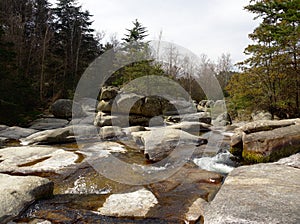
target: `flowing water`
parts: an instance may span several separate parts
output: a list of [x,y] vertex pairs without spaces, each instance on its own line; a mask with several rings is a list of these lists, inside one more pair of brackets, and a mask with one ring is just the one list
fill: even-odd
[[[15,220],[16,223],[32,222],[33,224],[37,220],[48,220],[54,223],[184,223],[185,215],[192,203],[199,198],[203,198],[206,201],[211,201],[219,189],[225,177],[225,173],[231,169],[231,164],[223,164],[228,158],[227,152],[214,156],[200,158],[195,154],[192,159],[174,175],[163,181],[143,186],[154,194],[158,201],[157,205],[151,208],[145,218],[115,217],[109,217],[101,215],[98,211],[103,205],[108,197],[113,194],[137,191],[140,186],[122,184],[106,178],[94,170],[92,166],[85,160],[86,156],[82,153],[78,152],[78,148],[77,144],[66,144],[64,145],[59,145],[60,148],[77,153],[78,157],[76,164],[63,170],[60,174],[48,173],[41,173],[37,175],[46,177],[54,182],[54,196],[48,199],[40,200],[31,205],[22,215],[20,218]],[[131,142],[127,142],[124,146],[127,151],[126,153],[118,152],[112,153],[115,157],[128,163],[134,164],[146,165],[150,164],[135,144]]]

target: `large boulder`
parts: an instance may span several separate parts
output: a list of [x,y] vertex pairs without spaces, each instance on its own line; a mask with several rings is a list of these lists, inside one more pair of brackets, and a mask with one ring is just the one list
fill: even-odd
[[35,200],[52,196],[53,190],[53,183],[48,180],[47,179],[33,176],[19,177],[21,176],[11,176],[4,174],[0,174],[0,223],[6,223],[10,221],[20,214],[25,209]]
[[[240,127],[235,130],[235,134],[231,138],[231,153],[237,156],[242,157],[247,157],[243,158],[252,162],[262,162],[273,161],[292,154],[297,152],[297,148],[299,144],[299,140],[297,136],[297,130],[300,130],[300,119],[289,119],[291,120],[271,121],[257,121],[246,124]],[[256,148],[259,151],[255,152]],[[293,135],[289,137],[289,135]]]
[[206,209],[204,216],[204,224],[224,224],[275,223],[299,223],[300,193],[300,170],[282,165],[268,164],[258,164],[256,165],[239,167],[235,169],[229,174],[220,190],[214,199]]
[[259,132],[254,133],[246,135],[243,135],[243,150],[242,155],[244,159],[249,162],[273,162],[278,160],[281,158],[289,156],[294,154],[300,151],[300,125],[291,125],[291,126],[275,129],[271,131]]
[[211,118],[210,113],[204,112],[201,112],[197,113],[191,113],[178,115],[170,116],[168,117],[167,121],[171,122],[175,122],[175,123],[184,121],[191,122],[200,122],[208,124],[211,124],[212,119]]
[[143,103],[143,100],[144,96],[138,95],[134,93],[122,93],[124,94],[119,94],[116,98],[114,102],[113,109],[115,109],[111,112],[114,114],[125,114],[127,115],[132,114],[141,115],[141,107]]
[[272,120],[272,114],[270,112],[264,111],[256,111],[252,113],[251,116],[251,117],[253,121],[266,120]]
[[111,86],[106,86],[101,88],[100,100],[108,101],[115,98],[118,94],[119,90],[119,88]]
[[110,126],[114,125],[115,126],[125,127],[132,126],[140,125],[141,126],[148,126],[151,119],[151,118],[140,115],[133,114],[127,115],[129,114],[118,114],[110,115],[102,112],[98,112],[97,116],[95,118],[94,125],[99,127]]
[[231,125],[232,123],[231,117],[230,116],[227,112],[223,112],[225,113],[222,113],[216,117],[217,118],[213,120],[212,123],[215,126],[224,126]]
[[[83,110],[80,104],[68,99],[59,99],[52,104],[50,108],[50,112],[57,118],[61,118],[66,119],[71,118],[73,113],[73,117],[81,117],[86,115],[86,114]],[[74,105],[74,109],[73,107]]]
[[[154,161],[159,161],[163,159],[169,155],[175,148],[179,150],[188,150],[197,146],[207,143],[207,140],[180,130],[168,128],[154,128],[153,130],[149,131],[133,133],[132,132],[133,136],[137,143],[142,143],[144,147],[144,153],[147,159]],[[181,147],[179,149],[177,147]]]
[[171,115],[191,113],[196,113],[196,107],[193,102],[189,102],[183,99],[172,100],[170,101],[162,97],[158,96],[145,96],[130,92],[120,92],[114,100],[108,99],[100,101],[98,107],[98,111],[116,114],[129,114],[140,115],[146,117],[152,117],[162,115]]

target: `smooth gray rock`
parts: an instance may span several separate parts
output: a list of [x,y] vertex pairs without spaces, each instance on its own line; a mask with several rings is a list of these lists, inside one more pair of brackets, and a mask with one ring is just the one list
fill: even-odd
[[179,151],[183,152],[184,148],[193,148],[200,145],[207,143],[207,140],[180,130],[168,128],[154,128],[150,131],[132,133],[133,137],[138,144],[143,144],[144,148],[144,153],[147,159],[154,161],[159,161],[163,159],[169,155],[175,148],[180,147]]
[[251,115],[251,117],[253,121],[266,120],[272,120],[272,114],[270,112],[264,111],[255,111],[257,112],[253,112]]
[[49,197],[53,194],[53,183],[48,180],[47,179],[33,176],[19,177],[21,176],[12,176],[4,174],[0,174],[0,223],[6,223],[15,218],[21,212],[29,206],[34,200]]
[[232,121],[230,115],[226,112],[223,113],[218,116],[217,117],[216,119],[212,120],[212,124],[215,126],[224,126],[231,125],[232,123]]
[[75,140],[74,135],[73,126],[67,126],[69,127],[59,128],[60,129],[47,130],[35,133],[25,138],[20,139],[22,145],[41,144],[47,144],[62,143],[71,142]]
[[94,125],[99,127],[112,126],[126,127],[133,126],[148,126],[151,119],[151,118],[140,115],[130,114],[132,115],[120,114],[109,115],[107,114],[102,112],[98,112],[97,116],[95,118]]
[[69,121],[65,119],[49,118],[40,118],[42,119],[38,119],[32,122],[30,128],[32,129],[41,130],[45,130],[61,128],[66,126],[69,122]]
[[207,208],[204,214],[204,218],[205,224],[279,224],[284,223],[295,224],[300,223],[299,209],[300,207],[300,170],[298,169],[276,164],[258,164],[256,165],[240,167],[235,169],[229,174],[219,192]]
[[14,126],[5,129],[1,131],[0,132],[0,137],[3,137],[9,139],[14,139],[18,140],[18,139],[26,137],[31,135],[37,132],[38,132],[38,130],[26,128],[16,127],[18,126]]
[[300,153],[296,153],[298,154],[295,154],[289,157],[283,158],[273,164],[277,164],[284,165],[300,169]]
[[100,129],[100,133],[99,133],[101,138],[104,139],[108,139],[124,137],[125,136],[125,132],[123,132],[121,128],[116,126],[105,126]]
[[183,121],[183,122],[178,123],[168,126],[168,128],[179,129],[188,132],[193,132],[191,133],[198,132],[196,133],[202,132],[211,131],[210,127],[212,126],[210,125],[205,123],[197,122],[187,122]]
[[[81,117],[86,115],[82,108],[80,104],[75,102],[73,104],[73,100],[65,99],[59,99],[52,104],[50,108],[50,112],[57,118],[61,118],[66,119],[74,117]],[[73,107],[74,105],[74,109]]]
[[155,196],[152,192],[146,189],[141,189],[136,191],[122,194],[113,194],[106,199],[106,201],[102,207],[97,210],[103,215],[109,216],[126,217],[145,217],[151,208],[159,203]]
[[76,118],[72,119],[69,123],[69,125],[94,125],[95,117],[96,116],[95,113],[89,112],[86,117]]
[[75,163],[79,157],[75,153],[58,148],[54,147],[40,146],[25,146],[21,147],[8,147],[0,150],[0,160],[2,161],[0,164],[0,172],[11,173],[20,173],[27,174],[41,172],[59,172],[63,168],[75,164]]
[[0,125],[0,131],[2,131],[10,127],[7,127],[9,126],[4,125]]

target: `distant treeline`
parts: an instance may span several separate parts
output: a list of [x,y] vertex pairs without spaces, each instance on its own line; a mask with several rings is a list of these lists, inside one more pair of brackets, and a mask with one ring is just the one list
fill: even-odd
[[[123,61],[137,54],[145,58],[154,52],[149,51],[149,43],[144,39],[148,36],[147,29],[137,20],[133,21],[133,27],[126,30],[123,40],[118,40],[112,36],[111,40],[103,44],[103,33],[98,33],[92,28],[92,15],[79,6],[76,0],[58,0],[55,6],[51,5],[47,0],[0,0],[0,123],[14,124],[27,123],[31,118],[47,109],[51,103],[60,98],[72,98],[78,82],[85,69],[99,56],[108,50],[115,52],[113,65]],[[251,2],[244,8],[263,20],[249,37],[254,42],[246,48],[245,53],[249,55],[248,59],[238,64],[241,72],[235,72],[229,54],[222,54],[216,63],[212,61],[205,55],[200,55],[200,61],[194,62],[193,58],[183,57],[172,44],[164,54],[163,63],[158,60],[139,61],[123,67],[116,72],[108,79],[106,84],[120,86],[126,84],[139,77],[147,75],[162,75],[175,80],[184,87],[194,100],[198,101],[207,98],[200,85],[195,81],[195,77],[208,80],[201,80],[208,88],[210,84],[209,76],[213,75],[218,79],[228,103],[231,115],[235,117],[252,110],[266,110],[280,117],[293,117],[300,116],[300,74],[299,70],[300,62],[300,30],[299,26],[300,14],[300,0],[260,0]]]

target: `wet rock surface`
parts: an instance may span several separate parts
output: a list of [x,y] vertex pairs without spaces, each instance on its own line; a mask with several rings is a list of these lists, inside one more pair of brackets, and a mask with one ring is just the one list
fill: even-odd
[[[219,103],[206,101],[198,105],[204,112],[189,111],[188,103],[178,103],[179,108],[171,107],[170,102],[155,98],[137,96],[135,102],[125,100],[130,98],[130,94],[117,99],[129,114],[111,115],[109,107],[107,113],[99,112],[95,120],[95,107],[99,102],[89,99],[79,103],[85,114],[71,120],[49,117],[34,121],[35,129],[53,128],[20,137],[16,136],[16,141],[8,143],[8,138],[0,137],[2,148],[0,152],[0,173],[23,176],[34,175],[47,178],[54,183],[54,196],[49,199],[38,200],[19,216],[13,220],[17,223],[168,223],[213,223],[288,223],[299,223],[296,208],[300,208],[297,201],[299,184],[299,154],[280,160],[274,164],[264,164],[235,168],[240,164],[235,161],[236,157],[229,153],[230,142],[242,147],[247,142],[245,136],[258,136],[260,145],[267,138],[266,134],[280,132],[284,139],[289,139],[286,134],[291,127],[295,132],[300,123],[299,119],[280,121],[263,121],[235,126],[211,125],[212,121],[228,122],[223,118],[211,117],[210,112]],[[105,160],[130,164],[133,169],[123,169],[108,162],[102,168],[126,179],[126,184],[116,181],[98,170],[98,163]],[[142,180],[147,179],[151,173],[162,172],[175,167],[181,158],[183,162],[177,172],[164,174],[164,178],[144,183]],[[120,92],[116,89],[106,89],[101,97],[102,102],[111,102]],[[144,176],[134,175],[136,168],[144,170]],[[0,125],[0,133],[10,128]],[[19,140],[31,146],[19,146]],[[185,113],[178,116],[178,108]],[[297,136],[290,142],[297,142]],[[225,102],[219,102],[221,108]],[[127,125],[141,125],[129,127]],[[136,182],[141,184],[135,187]],[[260,133],[264,138],[259,138]],[[177,152],[173,153],[176,147]],[[280,206],[284,207],[279,211]]]

